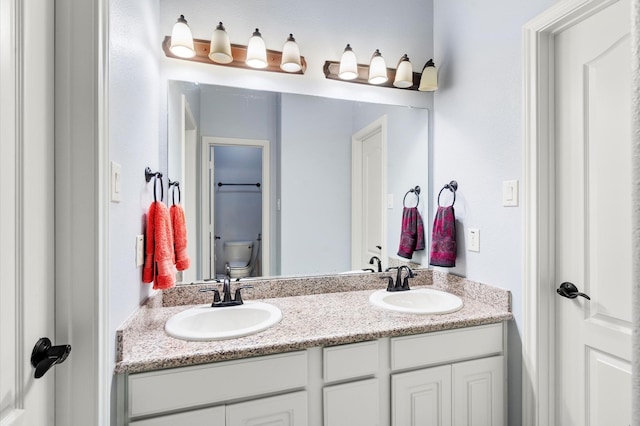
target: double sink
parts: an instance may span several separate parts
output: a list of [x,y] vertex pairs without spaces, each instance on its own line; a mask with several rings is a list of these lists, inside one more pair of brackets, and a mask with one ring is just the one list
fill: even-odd
[[[251,335],[265,330],[281,322],[282,314],[279,308],[268,303],[256,301],[245,301],[242,305],[225,307],[217,307],[213,308],[208,305],[200,305],[181,312],[170,318],[165,325],[165,330],[170,336],[180,339],[194,341],[225,340]],[[463,302],[458,296],[438,290],[427,288],[419,288],[406,291],[390,292],[386,290],[376,291],[370,295],[369,302],[375,307],[390,311],[409,314],[430,315],[451,313],[460,310],[463,306]]]

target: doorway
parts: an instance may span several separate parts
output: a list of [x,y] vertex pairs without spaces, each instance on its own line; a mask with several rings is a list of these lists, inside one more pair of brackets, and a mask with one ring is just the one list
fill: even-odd
[[[232,277],[237,278],[252,276],[265,276],[269,274],[270,242],[269,222],[270,216],[269,142],[264,140],[203,137],[202,216],[202,227],[203,279],[216,278],[226,273],[226,266],[230,266]],[[240,250],[234,247],[243,246],[241,258],[236,258]]]
[[[525,272],[523,404],[523,424],[546,425],[630,424],[631,259],[625,259],[631,252],[630,214],[631,210],[630,190],[631,146],[629,15],[631,8],[628,0],[594,1],[559,4],[525,26],[525,189],[527,209],[525,216]],[[570,289],[569,282],[575,285],[584,296]]]
[[371,268],[370,259],[378,257],[382,263],[382,268],[386,267],[387,248],[386,233],[386,207],[384,201],[387,188],[387,117],[383,116],[357,132],[352,137],[352,255],[351,266],[352,270]]

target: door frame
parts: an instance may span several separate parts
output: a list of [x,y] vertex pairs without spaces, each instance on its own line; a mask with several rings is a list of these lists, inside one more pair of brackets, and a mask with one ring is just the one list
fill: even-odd
[[[362,176],[363,167],[362,160],[363,147],[362,146],[364,140],[368,138],[373,134],[377,132],[381,132],[382,154],[382,197],[383,203],[386,198],[387,190],[387,115],[383,115],[352,135],[352,188],[351,192],[352,206],[351,210],[352,214],[351,225],[351,268],[354,270],[361,268],[361,263],[356,260],[360,258],[362,251],[362,234],[361,219],[363,216],[362,205],[363,201],[362,192],[363,183]],[[383,205],[381,217],[384,228],[382,234],[382,241],[381,260],[384,266],[387,264],[387,210]]]
[[528,23],[523,28],[523,158],[525,210],[524,214],[523,281],[522,424],[555,426],[555,301],[555,248],[554,244],[555,216],[554,103],[554,53],[555,35],[619,0],[569,0],[559,2]]
[[[262,148],[262,183],[261,187],[262,205],[262,215],[261,254],[262,276],[269,276],[271,269],[271,234],[270,230],[271,206],[271,174],[270,165],[271,161],[270,144],[269,140],[231,138],[202,136],[202,143],[201,168],[202,172],[201,181],[201,200],[206,200],[206,205],[203,201],[201,208],[208,206],[212,210],[215,190],[212,186],[214,177],[209,175],[209,170],[214,166],[209,164],[209,153],[212,146],[240,146]],[[214,241],[207,242],[203,237],[201,242],[203,273],[205,259],[212,254],[214,247]],[[206,229],[209,225],[207,215],[201,214],[201,229]]]

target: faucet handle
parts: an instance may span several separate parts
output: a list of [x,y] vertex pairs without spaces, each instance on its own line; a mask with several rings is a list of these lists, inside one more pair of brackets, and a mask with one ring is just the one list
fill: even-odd
[[384,280],[386,279],[388,283],[386,290],[390,292],[393,291],[394,291],[394,285],[393,278],[390,276],[386,276],[384,277],[380,277],[380,279]]
[[213,308],[214,304],[221,302],[219,290],[216,288],[204,288],[206,289],[201,289],[198,291],[203,292],[214,292],[214,298],[212,304],[212,306]]
[[234,302],[236,302],[236,304],[242,304],[244,303],[242,299],[241,292],[242,291],[240,290],[253,288],[253,286],[249,285],[245,285],[238,287],[235,291]]

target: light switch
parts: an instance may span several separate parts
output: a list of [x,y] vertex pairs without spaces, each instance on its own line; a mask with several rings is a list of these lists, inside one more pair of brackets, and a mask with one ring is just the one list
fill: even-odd
[[480,252],[480,233],[479,229],[468,229],[468,234],[467,247],[467,251]]
[[518,201],[519,203],[518,196],[519,198],[518,189],[518,180],[513,180],[509,181],[503,181],[503,206],[518,206]]
[[136,236],[136,247],[135,245],[136,253],[136,267],[143,266],[144,262],[144,237],[143,235],[140,235]]
[[111,164],[111,180],[110,184],[111,194],[111,202],[121,202],[121,165],[112,161]]
[[387,208],[389,209],[393,209],[394,205],[394,198],[393,194],[387,194]]

